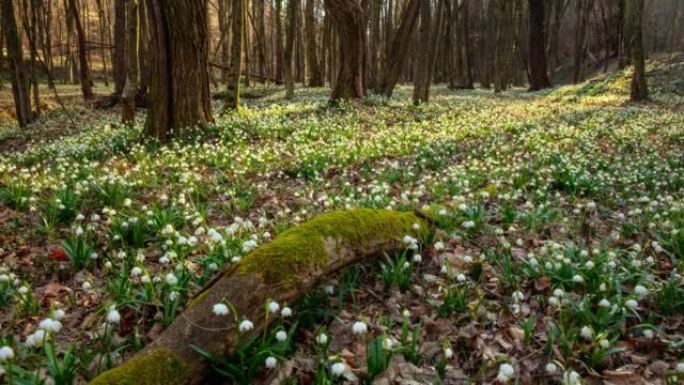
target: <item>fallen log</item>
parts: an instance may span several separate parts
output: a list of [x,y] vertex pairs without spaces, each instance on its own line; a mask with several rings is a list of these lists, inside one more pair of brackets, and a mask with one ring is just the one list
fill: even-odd
[[[316,285],[344,267],[372,257],[404,250],[407,246],[401,241],[406,234],[423,240],[431,226],[428,222],[412,213],[383,210],[359,209],[324,214],[282,233],[273,241],[253,251],[244,257],[240,263],[230,267],[192,300],[174,322],[153,342],[132,358],[121,365],[103,373],[92,381],[90,385],[181,385],[202,383],[207,371],[207,364],[191,345],[215,355],[231,355],[237,344],[236,323],[229,317],[220,317],[213,314],[213,304],[229,301],[241,316],[253,320],[262,319],[265,305],[269,299],[284,304],[292,304]],[[256,321],[251,334],[260,334],[266,325]]]

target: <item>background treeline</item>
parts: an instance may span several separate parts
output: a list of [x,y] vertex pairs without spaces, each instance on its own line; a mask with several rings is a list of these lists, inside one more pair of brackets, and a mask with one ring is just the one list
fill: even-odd
[[[19,123],[29,122],[40,114],[38,84],[79,83],[85,100],[93,99],[93,81],[113,85],[114,93],[107,98],[112,104],[124,100],[124,120],[131,120],[135,105],[148,106],[150,98],[172,105],[177,90],[169,82],[189,82],[187,96],[205,100],[211,87],[224,92],[227,109],[239,107],[239,86],[265,82],[286,85],[288,98],[293,95],[295,84],[314,87],[330,84],[333,100],[362,97],[372,92],[390,96],[397,82],[413,82],[415,102],[428,101],[430,83],[443,82],[455,89],[478,86],[499,92],[516,85],[539,89],[561,82],[578,82],[593,71],[628,66],[634,55],[634,43],[640,47],[641,56],[684,49],[684,0],[171,0],[2,0],[2,49],[0,64],[12,80]],[[200,122],[207,112],[187,104],[187,112]]]

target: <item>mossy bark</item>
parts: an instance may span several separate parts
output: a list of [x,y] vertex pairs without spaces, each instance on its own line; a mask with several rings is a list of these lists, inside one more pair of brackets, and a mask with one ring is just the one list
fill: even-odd
[[[197,295],[169,328],[135,357],[118,367],[104,373],[90,383],[95,385],[132,384],[144,385],[189,384],[201,383],[207,368],[206,364],[190,345],[197,346],[213,354],[229,355],[237,345],[236,323],[228,317],[220,317],[213,314],[213,304],[229,301],[240,315],[255,322],[253,333],[261,333],[266,325],[262,322],[266,303],[269,299],[282,303],[293,303],[317,284],[344,267],[371,257],[405,249],[402,239],[406,234],[421,239],[428,233],[430,224],[413,214],[393,211],[361,209],[335,212],[319,216],[280,235],[276,239],[245,256],[242,262],[229,268],[210,286]],[[416,223],[420,229],[413,229]]]

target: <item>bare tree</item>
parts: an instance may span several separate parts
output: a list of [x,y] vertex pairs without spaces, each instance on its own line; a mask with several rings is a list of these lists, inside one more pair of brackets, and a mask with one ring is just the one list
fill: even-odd
[[135,122],[136,96],[138,87],[139,67],[138,61],[139,39],[139,21],[138,0],[127,0],[126,9],[127,19],[126,23],[127,27],[127,45],[126,49],[127,55],[127,71],[126,82],[122,94],[122,121],[127,124],[131,124]]
[[34,119],[31,109],[31,105],[25,63],[24,65],[23,54],[19,33],[16,22],[13,0],[2,0],[2,31],[5,38],[11,75],[12,90],[15,104],[15,109],[19,125],[23,127],[31,123]]
[[645,65],[643,41],[642,37],[643,33],[643,22],[644,0],[627,0],[630,2],[631,30],[631,56],[634,67],[634,72],[631,83],[631,92],[630,96],[632,101],[640,101],[647,100],[649,96],[645,70]]
[[331,101],[336,101],[342,99],[356,99],[365,97],[366,91],[364,74],[365,70],[366,42],[364,12],[359,0],[326,0],[326,4],[339,37],[339,67],[331,93]]
[[546,34],[544,25],[545,13],[544,0],[528,0],[529,22],[528,38],[529,38],[528,62],[530,77],[530,90],[533,91],[551,87],[551,83],[548,77],[545,48]]
[[152,55],[152,76],[150,90],[150,103],[144,132],[163,141],[173,136],[183,136],[188,128],[205,125],[213,121],[209,87],[208,64],[208,32],[207,5],[205,1],[191,0],[147,0],[148,15],[153,44]]

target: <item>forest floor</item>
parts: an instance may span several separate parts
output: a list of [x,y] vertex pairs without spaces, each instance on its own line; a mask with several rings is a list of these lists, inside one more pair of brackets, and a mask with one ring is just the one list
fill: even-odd
[[497,96],[488,91],[454,91],[435,86],[430,105],[412,106],[409,87],[401,87],[392,99],[370,97],[359,105],[327,106],[327,89],[299,90],[294,101],[283,100],[283,91],[257,87],[252,91],[266,96],[249,100],[238,114],[216,116],[216,124],[184,140],[163,146],[139,140],[143,115],[134,129],[118,126],[117,115],[71,106],[65,111],[53,109],[31,130],[0,129],[0,346],[12,346],[15,359],[0,363],[0,372],[18,384],[82,382],[128,357],[153,339],[175,318],[187,299],[210,279],[214,272],[296,224],[323,212],[354,207],[422,210],[434,216],[438,229],[430,240],[374,263],[351,267],[293,305],[294,317],[280,319],[264,338],[242,346],[242,365],[216,364],[226,383],[288,384],[460,384],[464,383],[575,384],[677,384],[684,379],[684,116],[684,62],[679,58],[648,63],[652,103],[629,104],[629,71],[600,76],[581,84],[531,94],[517,88]]

